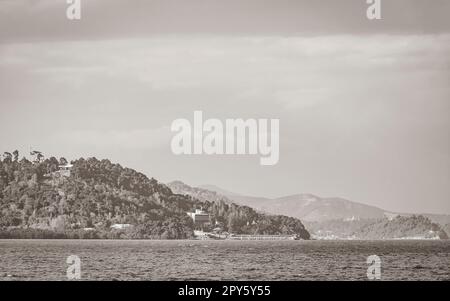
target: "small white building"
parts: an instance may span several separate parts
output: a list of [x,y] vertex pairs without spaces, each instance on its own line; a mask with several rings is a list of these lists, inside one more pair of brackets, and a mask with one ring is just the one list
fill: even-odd
[[70,177],[71,173],[71,170],[73,166],[73,165],[69,163],[65,165],[59,165],[59,172],[60,176],[66,177]]
[[130,224],[112,224],[110,228],[118,230],[122,230],[128,228],[133,226]]
[[210,215],[206,212],[200,209],[196,209],[195,212],[187,212],[187,213],[193,220],[196,225],[200,226],[210,223]]

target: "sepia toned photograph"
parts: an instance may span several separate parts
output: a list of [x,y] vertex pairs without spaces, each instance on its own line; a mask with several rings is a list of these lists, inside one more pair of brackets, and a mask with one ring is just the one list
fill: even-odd
[[[131,0],[0,0],[0,282],[65,281],[169,281],[178,282],[175,294],[182,296],[246,295],[269,296],[276,291],[264,281],[361,281],[370,282],[405,281],[450,281],[450,1],[444,0],[296,0]],[[191,281],[249,281],[253,286],[222,286],[221,291],[182,284]]]

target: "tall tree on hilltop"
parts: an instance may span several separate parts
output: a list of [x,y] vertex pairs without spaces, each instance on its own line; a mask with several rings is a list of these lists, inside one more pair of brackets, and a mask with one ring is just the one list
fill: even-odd
[[11,162],[12,160],[12,154],[8,152],[4,152],[3,157],[5,162]]
[[19,151],[17,150],[16,149],[13,153],[14,158],[14,162],[18,162],[19,158]]

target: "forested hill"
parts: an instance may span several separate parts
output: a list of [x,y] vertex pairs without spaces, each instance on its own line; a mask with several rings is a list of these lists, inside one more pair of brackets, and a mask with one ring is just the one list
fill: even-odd
[[355,237],[362,237],[365,239],[448,239],[447,233],[437,224],[430,221],[432,220],[420,215],[414,216],[398,216],[392,219],[393,220],[384,219],[365,225],[355,232]]
[[337,220],[332,220],[320,222],[305,222],[308,229],[314,238],[321,239],[349,239],[372,240],[397,239],[448,239],[448,233],[446,228],[436,223],[434,223],[428,218],[421,215],[403,216],[399,215],[391,218],[373,219]]
[[[0,238],[112,238],[151,239],[184,239],[193,237],[193,224],[191,218],[185,213],[196,208],[202,208],[211,214],[213,222],[223,225],[224,230],[232,233],[253,234],[297,234],[304,239],[309,239],[309,234],[298,219],[282,216],[268,216],[260,214],[248,207],[216,201],[201,201],[188,196],[175,194],[167,186],[132,169],[122,167],[107,160],[99,160],[95,158],[81,159],[72,162],[71,177],[58,176],[59,165],[68,163],[63,157],[59,160],[53,157],[45,160],[41,158],[33,162],[26,159],[19,160],[17,151],[13,154],[5,153],[4,159],[0,161]],[[128,224],[132,226],[123,230],[111,229],[113,224]]]

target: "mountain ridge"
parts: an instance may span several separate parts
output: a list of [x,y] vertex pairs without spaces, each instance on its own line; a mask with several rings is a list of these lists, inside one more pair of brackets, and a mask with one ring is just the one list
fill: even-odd
[[[450,214],[420,213],[413,213],[395,212],[383,209],[375,206],[353,201],[339,197],[321,197],[311,193],[299,193],[273,198],[248,196],[232,192],[223,196],[225,196],[239,203],[254,207],[256,209],[266,212],[276,214],[287,214],[304,220],[313,222],[318,221],[341,219],[376,218],[393,218],[396,216],[408,216],[421,215],[428,218],[432,221],[444,225],[450,223]],[[322,212],[322,214],[315,212],[314,208],[310,208],[313,215],[308,217],[306,212],[298,212],[291,207],[286,207],[286,203],[297,203],[298,200],[305,202],[309,205],[315,201],[321,201],[325,204],[335,202],[339,202],[345,206],[362,209],[370,209],[371,213],[362,215],[347,213],[341,212],[341,215],[335,216],[329,215],[328,219]],[[198,187],[216,187],[220,189],[217,193],[229,191],[214,185],[202,185]],[[327,211],[333,211],[331,209]]]
[[[448,216],[428,215],[402,214],[385,211],[380,208],[359,203],[340,198],[321,198],[311,193],[300,193],[274,199],[244,196],[230,192],[228,196],[218,193],[228,191],[219,188],[216,192],[201,187],[218,187],[213,185],[204,185],[200,187],[193,187],[178,181],[166,184],[172,189],[182,194],[187,194],[204,199],[221,199],[227,202],[236,202],[242,205],[247,205],[267,214],[283,214],[301,219],[314,239],[321,239],[442,239],[448,239],[447,231],[449,226],[446,222],[449,218]],[[437,218],[441,223],[436,222]]]

